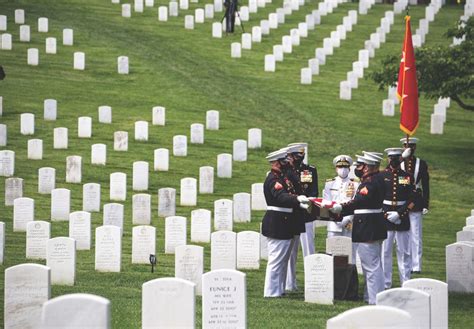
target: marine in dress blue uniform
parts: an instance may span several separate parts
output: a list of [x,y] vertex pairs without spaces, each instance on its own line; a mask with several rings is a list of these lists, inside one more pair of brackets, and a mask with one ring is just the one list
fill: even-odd
[[262,234],[267,237],[268,245],[268,259],[265,278],[264,297],[278,297],[283,295],[285,291],[285,282],[288,263],[294,236],[298,230],[298,226],[294,214],[297,209],[303,208],[307,209],[309,201],[305,196],[297,195],[295,189],[286,172],[289,165],[287,158],[286,148],[270,153],[267,158],[271,165],[271,169],[266,178],[264,185],[264,193],[267,205],[267,210],[262,221]]

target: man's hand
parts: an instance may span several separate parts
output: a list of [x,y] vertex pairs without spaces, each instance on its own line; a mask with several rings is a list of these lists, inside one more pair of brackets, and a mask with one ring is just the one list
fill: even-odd
[[387,215],[387,220],[391,222],[392,223],[397,225],[401,223],[400,217],[397,211],[389,211],[385,214]]
[[335,214],[337,214],[341,213],[342,209],[342,208],[341,204],[337,203],[335,203],[330,209],[329,207],[329,211],[330,211]]
[[429,210],[430,209],[424,208],[423,207],[422,214],[424,215],[428,214]]
[[410,148],[406,148],[403,152],[402,154],[402,158],[405,159],[409,158],[411,154],[411,150]]
[[310,205],[306,203],[300,203],[300,208],[307,210],[309,209]]
[[[297,200],[302,204],[308,204],[310,201],[307,197],[303,195],[299,195],[298,197],[297,195]],[[306,209],[305,207],[304,209]]]

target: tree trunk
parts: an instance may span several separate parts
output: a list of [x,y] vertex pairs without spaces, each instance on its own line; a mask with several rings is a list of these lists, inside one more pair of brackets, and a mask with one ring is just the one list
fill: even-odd
[[454,95],[450,96],[452,100],[453,100],[462,108],[466,110],[473,111],[474,111],[474,107],[473,105],[465,104],[457,95]]

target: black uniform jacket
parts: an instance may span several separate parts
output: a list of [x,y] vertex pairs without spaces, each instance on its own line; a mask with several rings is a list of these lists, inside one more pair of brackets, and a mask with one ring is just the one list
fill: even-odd
[[[410,228],[410,223],[408,213],[408,211],[414,207],[414,201],[416,197],[416,189],[415,189],[413,176],[399,168],[395,169],[388,167],[381,173],[382,174],[385,186],[385,191],[383,209],[384,213],[391,211],[396,211],[400,214],[401,223],[397,225],[386,220],[387,230],[392,231],[408,231]],[[393,204],[386,205],[388,200]],[[396,205],[401,202],[406,202],[402,205]]]
[[273,210],[267,210],[263,218],[262,225],[262,234],[269,238],[286,240],[291,239],[296,235],[300,233],[298,227],[297,215],[295,217],[295,209],[299,209],[299,203],[297,199],[297,195],[292,182],[290,181],[288,177],[279,172],[272,170],[268,174],[264,184],[264,194],[268,208],[269,206],[293,209],[293,213]]
[[[353,199],[346,203],[342,204],[343,210],[341,215],[344,216],[354,214],[352,233],[352,242],[369,242],[386,239],[387,235],[386,221],[382,211],[378,212],[376,210],[381,210],[385,193],[385,187],[382,175],[378,172],[364,175]],[[363,212],[358,214],[356,210]]]
[[[303,163],[300,168],[297,172],[298,176],[298,180],[301,188],[301,193],[299,193],[308,197],[319,197],[318,178],[317,170],[314,166],[310,166]],[[303,217],[305,222],[312,222],[315,218],[305,211]]]
[[419,158],[420,162],[417,175],[415,175],[416,167],[416,163],[417,157],[413,156],[404,161],[404,170],[414,176],[415,181],[415,185],[420,196],[415,202],[415,206],[411,211],[420,211],[424,208],[429,209],[429,199],[430,195],[429,182],[429,176],[427,163],[423,160]]

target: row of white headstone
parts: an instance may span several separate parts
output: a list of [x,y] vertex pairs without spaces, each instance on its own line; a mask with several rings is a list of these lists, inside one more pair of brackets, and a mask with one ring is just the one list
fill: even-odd
[[376,306],[366,306],[360,307],[346,311],[328,320],[327,325],[327,329],[342,328],[349,328],[360,329],[369,327],[380,328],[405,327],[428,328],[433,328],[448,329],[448,285],[444,282],[426,278],[419,278],[406,281],[401,288],[390,289],[377,294],[376,302]]
[[342,24],[338,25],[335,30],[330,33],[330,37],[323,38],[323,47],[315,48],[315,57],[308,60],[308,67],[301,69],[301,78],[300,80],[301,84],[311,84],[313,75],[319,75],[319,66],[325,65],[327,57],[333,55],[334,51],[334,48],[339,48],[341,45],[341,41],[346,39],[347,32],[352,31],[352,27],[357,24],[357,10],[349,10],[347,15],[343,19]]
[[463,293],[474,293],[474,208],[471,211],[471,216],[467,217],[463,229],[456,234],[456,242],[447,246],[446,247],[446,270],[447,282],[449,287],[449,291]]
[[444,129],[444,125],[446,122],[447,110],[450,106],[450,98],[448,97],[446,98],[439,98],[438,102],[434,106],[434,110],[431,115],[430,134],[443,134]]
[[[111,302],[103,297],[87,294],[68,294],[51,299],[52,267],[36,264],[21,264],[5,269],[5,302],[4,319],[5,327],[9,329],[18,328],[32,328],[39,325],[43,328],[59,328],[74,327],[111,329]],[[195,328],[195,320],[197,287],[196,283],[180,278],[159,278],[144,283],[142,287],[142,328],[149,328],[154,327],[163,328],[178,327]],[[202,320],[203,328],[217,328],[225,327],[247,328],[246,274],[235,270],[216,270],[203,274],[200,283],[202,287]]]
[[421,47],[425,42],[426,36],[429,32],[429,24],[435,20],[435,16],[439,11],[442,5],[443,5],[441,0],[432,0],[429,5],[425,9],[425,17],[419,20],[419,28],[415,30],[415,34],[412,36],[413,46],[416,47]]
[[380,26],[376,28],[376,32],[372,33],[369,39],[364,42],[364,49],[359,50],[358,57],[358,61],[353,62],[352,67],[353,67],[352,71],[347,72],[347,80],[345,80],[340,82],[340,99],[345,100],[351,100],[352,94],[352,89],[358,89],[358,79],[363,78],[364,76],[364,69],[369,68],[369,60],[375,56],[375,50],[380,48],[381,44],[386,42],[386,34],[390,33],[391,27],[394,23],[394,11],[386,11],[384,16],[381,20]]
[[[26,20],[25,19],[25,11],[22,9],[16,9],[15,12],[14,20],[15,24],[20,24],[23,26],[27,26],[29,32],[29,27],[28,25],[24,25]],[[38,32],[45,33],[49,32],[49,22],[48,18],[44,17],[40,17],[39,19],[38,17]],[[8,29],[8,17],[5,15],[0,15],[0,31],[7,31]]]
[[[465,25],[464,21],[465,22],[473,15],[474,15],[474,0],[468,0],[464,6],[464,12],[462,16],[460,18],[461,21],[463,21],[460,25]],[[452,46],[460,45],[461,43],[465,41],[466,36],[464,34],[463,37],[459,38],[453,37],[453,41],[451,45]]]

